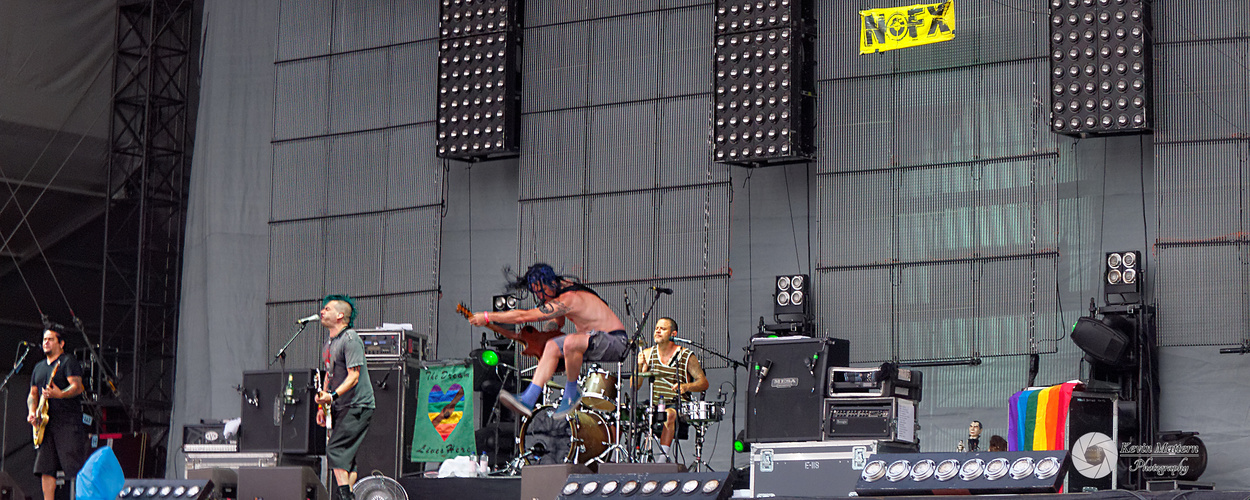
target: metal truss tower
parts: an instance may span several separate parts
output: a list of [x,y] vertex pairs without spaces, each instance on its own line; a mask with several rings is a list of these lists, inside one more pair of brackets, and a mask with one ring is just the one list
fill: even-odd
[[[118,2],[108,170],[109,201],[105,214],[100,329],[101,361],[118,375],[117,392],[108,389],[101,373],[92,373],[100,399],[100,432],[147,432],[149,455],[164,457],[171,412],[183,242],[194,121],[189,101],[194,99],[192,83],[194,0],[144,0]],[[163,460],[158,459],[144,476],[163,477]]]

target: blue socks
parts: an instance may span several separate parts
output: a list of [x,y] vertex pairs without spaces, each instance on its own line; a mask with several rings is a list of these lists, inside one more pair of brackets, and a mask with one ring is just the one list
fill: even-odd
[[517,397],[521,402],[528,407],[532,408],[542,394],[542,386],[532,383]]

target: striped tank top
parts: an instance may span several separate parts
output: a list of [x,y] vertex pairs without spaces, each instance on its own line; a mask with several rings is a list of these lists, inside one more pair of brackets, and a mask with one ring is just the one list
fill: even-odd
[[[653,385],[654,398],[669,401],[676,400],[679,394],[671,388],[675,384],[690,382],[688,367],[689,360],[693,354],[692,350],[680,347],[667,364],[662,361],[658,348],[654,347],[648,348],[647,362],[649,366],[649,370],[655,374]],[[690,392],[683,395],[684,399],[690,399]]]

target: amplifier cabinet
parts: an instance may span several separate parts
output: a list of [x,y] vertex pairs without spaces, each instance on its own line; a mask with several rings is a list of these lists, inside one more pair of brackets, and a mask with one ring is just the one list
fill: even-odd
[[317,385],[314,369],[288,370],[284,373],[277,370],[247,371],[243,374],[241,417],[241,427],[239,433],[239,450],[250,452],[277,452],[281,443],[282,453],[305,454],[323,454],[325,445],[325,429],[317,424],[315,418],[317,406],[313,401]]
[[214,423],[212,424],[190,424],[184,425],[182,452],[238,452],[238,447],[237,433],[226,434],[226,423]]
[[873,440],[841,440],[835,441],[754,443],[751,446],[751,459],[750,482],[753,497],[845,497],[854,495],[857,482],[865,466],[875,455],[887,453],[913,453],[917,451],[917,445],[913,443],[896,443]]
[[388,364],[398,362],[418,363],[426,359],[428,344],[428,335],[416,333],[409,329],[366,329],[356,330],[364,345],[366,359],[369,364],[380,363]]
[[823,399],[826,388],[825,380],[828,366],[845,366],[849,360],[849,343],[845,339],[798,337],[754,338],[749,348],[750,356],[745,437],[747,442],[788,442],[821,439]]
[[825,402],[823,415],[824,419],[822,438],[826,440],[849,438],[861,439],[870,438],[904,442],[916,442],[916,401],[899,398],[827,398]]

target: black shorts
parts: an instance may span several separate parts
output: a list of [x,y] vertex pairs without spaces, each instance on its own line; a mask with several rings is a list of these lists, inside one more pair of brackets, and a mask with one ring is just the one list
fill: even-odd
[[340,469],[351,472],[356,470],[356,455],[367,433],[374,408],[353,408],[333,409],[333,426],[326,450],[327,458],[332,469]]
[[75,423],[55,425],[50,424],[46,427],[42,444],[36,451],[33,473],[38,476],[47,475],[54,475],[58,471],[64,471],[66,477],[75,477],[85,462],[88,456],[87,434],[84,426]]

